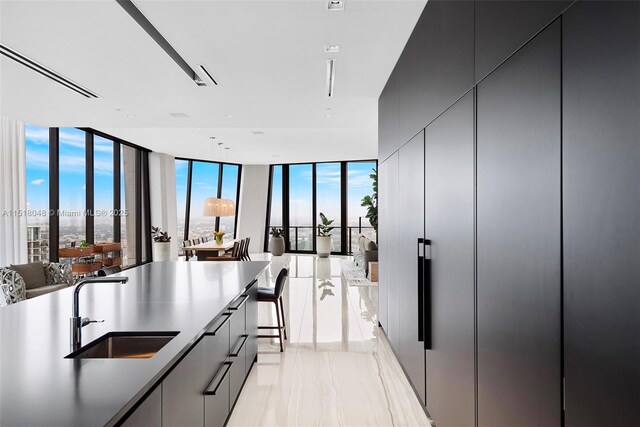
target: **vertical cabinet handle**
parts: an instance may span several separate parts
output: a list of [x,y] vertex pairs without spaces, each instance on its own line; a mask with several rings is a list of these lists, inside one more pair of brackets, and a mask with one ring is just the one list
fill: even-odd
[[423,294],[422,296],[424,312],[422,319],[422,322],[424,334],[424,349],[428,350],[432,349],[432,294],[431,271],[431,240],[427,239],[424,239],[423,270]]
[[424,328],[425,324],[424,319],[424,259],[424,238],[418,238],[418,260],[417,264],[418,268],[417,292],[418,296],[417,300],[418,304],[418,341],[423,342],[424,340]]

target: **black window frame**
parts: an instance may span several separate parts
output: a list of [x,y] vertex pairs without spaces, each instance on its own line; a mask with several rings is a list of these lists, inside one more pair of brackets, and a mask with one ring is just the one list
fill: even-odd
[[[278,163],[269,165],[268,196],[267,200],[265,228],[264,251],[268,253],[269,237],[271,219],[273,184],[274,167],[282,166],[282,212],[283,222],[282,226],[286,252],[301,254],[314,254],[317,250],[317,222],[318,218],[317,205],[317,175],[316,170],[318,164],[340,164],[340,198],[341,202],[340,213],[341,223],[340,227],[341,233],[341,251],[331,251],[331,255],[348,255],[352,253],[350,234],[350,228],[356,228],[348,225],[348,164],[353,163],[375,163],[375,169],[378,170],[378,159],[362,159],[358,160],[327,161],[319,162]],[[312,182],[313,238],[312,251],[292,249],[289,231],[291,227],[289,213],[289,165],[312,165]],[[359,224],[358,228],[373,228],[369,225]]]
[[[148,158],[150,150],[109,134],[90,128],[77,127],[77,129],[85,132],[85,182],[86,186],[85,195],[85,238],[89,244],[95,243],[94,238],[94,219],[93,214],[95,206],[94,167],[94,137],[97,135],[113,142],[113,210],[118,213],[121,209],[121,169],[120,165],[121,155],[120,148],[124,145],[136,149],[136,172],[135,179],[136,205],[135,210],[138,214],[134,220],[136,236],[136,263],[131,265],[123,266],[124,270],[151,262],[150,197]],[[49,208],[52,213],[49,217],[49,262],[59,262],[59,212],[60,200],[59,139],[60,127],[49,127]],[[114,215],[113,242],[121,242],[121,215]],[[143,259],[142,245],[145,245],[147,259]],[[142,222],[142,214],[146,216]]]
[[[234,201],[236,209],[234,217],[234,229],[233,238],[237,238],[237,231],[240,195],[242,175],[242,164],[230,162],[226,162],[182,157],[175,157],[174,161],[187,161],[187,184],[186,191],[185,214],[185,221],[183,233],[183,241],[189,240],[190,213],[191,211],[191,194],[193,173],[193,162],[199,162],[219,165],[219,169],[217,183],[216,197],[221,199],[222,193],[224,166],[238,166],[238,176],[237,181],[236,196]],[[214,230],[219,232],[220,222],[220,217],[216,217]]]

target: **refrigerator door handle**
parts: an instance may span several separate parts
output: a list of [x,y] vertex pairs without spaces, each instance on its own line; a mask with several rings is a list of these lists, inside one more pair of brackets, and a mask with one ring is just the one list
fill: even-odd
[[431,240],[427,239],[424,239],[423,273],[423,293],[422,297],[424,310],[423,311],[422,323],[424,342],[424,350],[432,350],[432,294],[431,271]]
[[424,257],[425,247],[423,238],[418,238],[418,258],[417,262],[418,272],[417,288],[418,299],[418,341],[423,343],[424,339],[424,291]]

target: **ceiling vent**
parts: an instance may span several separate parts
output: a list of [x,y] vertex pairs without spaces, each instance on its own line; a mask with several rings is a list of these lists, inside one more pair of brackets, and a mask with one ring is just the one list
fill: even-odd
[[335,76],[335,67],[336,59],[327,59],[327,95],[330,99],[334,94]]
[[327,10],[332,11],[340,11],[344,10],[345,4],[345,0],[329,0],[327,3]]
[[189,116],[185,113],[180,112],[178,113],[168,113],[174,118],[188,118]]
[[3,44],[0,44],[0,54],[1,54],[17,62],[46,77],[87,98],[97,99],[99,96],[93,92],[48,68],[32,60]]

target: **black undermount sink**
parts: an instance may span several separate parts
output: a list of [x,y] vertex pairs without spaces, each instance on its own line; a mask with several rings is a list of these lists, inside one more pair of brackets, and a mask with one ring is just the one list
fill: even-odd
[[66,356],[66,358],[79,359],[89,358],[100,359],[132,359],[151,358],[180,332],[171,331],[169,332],[110,332],[80,348],[76,351]]

